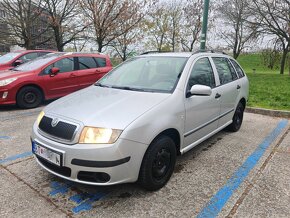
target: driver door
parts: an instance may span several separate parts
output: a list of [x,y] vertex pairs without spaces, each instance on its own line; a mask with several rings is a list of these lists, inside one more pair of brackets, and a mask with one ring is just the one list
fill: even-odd
[[191,145],[209,134],[218,128],[218,118],[220,114],[220,102],[218,98],[216,98],[217,91],[216,90],[216,79],[212,67],[210,60],[206,57],[200,57],[194,64],[191,71],[187,86],[187,90],[188,92],[193,85],[204,85],[208,86],[212,88],[212,94],[209,96],[196,96],[198,95],[187,96],[185,99],[185,109],[186,113],[185,126],[184,145],[185,147]]
[[[68,57],[59,60],[45,68],[43,71],[45,82],[44,84],[46,88],[46,91],[48,98],[55,98],[63,96],[71,93],[78,90],[79,88],[79,83],[76,76],[75,71],[75,65],[74,58],[72,57]],[[50,75],[50,70],[54,67],[59,68],[60,72],[53,76]]]

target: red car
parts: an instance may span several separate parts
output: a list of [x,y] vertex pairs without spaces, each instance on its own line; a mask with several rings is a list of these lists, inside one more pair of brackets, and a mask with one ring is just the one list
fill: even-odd
[[43,50],[26,50],[22,51],[17,51],[8,53],[0,57],[0,70],[5,70],[10,69],[14,67],[18,66],[23,63],[27,62],[34,59],[52,52],[54,52],[55,51]]
[[28,62],[10,70],[0,71],[0,105],[15,104],[22,108],[32,108],[36,107],[44,100],[58,98],[91,85],[112,69],[112,65],[108,56],[103,54],[92,54],[70,53],[51,53]]

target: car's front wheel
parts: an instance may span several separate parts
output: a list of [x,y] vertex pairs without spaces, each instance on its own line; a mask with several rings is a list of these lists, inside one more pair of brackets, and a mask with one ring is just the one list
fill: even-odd
[[139,175],[139,182],[141,186],[148,190],[153,191],[158,190],[166,184],[170,178],[173,172],[176,160],[176,147],[174,141],[170,137],[166,136],[160,136],[151,143],[144,156],[141,167]]
[[237,132],[240,128],[242,124],[243,119],[244,109],[245,109],[243,104],[240,101],[239,104],[238,104],[232,120],[233,122],[229,125],[227,129],[233,132]]
[[43,97],[42,93],[38,88],[31,86],[28,86],[21,88],[17,95],[17,100],[16,98],[17,104],[20,108],[26,108],[26,109],[30,108],[34,108],[38,106],[39,106],[43,99]]

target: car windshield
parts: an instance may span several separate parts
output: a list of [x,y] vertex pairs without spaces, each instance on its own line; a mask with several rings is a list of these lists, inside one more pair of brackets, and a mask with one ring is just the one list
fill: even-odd
[[172,93],[174,90],[188,58],[184,57],[175,57],[161,56],[147,57],[141,57],[133,58],[123,63],[106,75],[94,85],[99,86],[106,87],[136,91],[159,92],[168,93]]
[[17,67],[12,69],[12,70],[17,71],[30,71],[35,70],[47,64],[51,61],[55,60],[55,59],[64,54],[58,53],[51,53],[37,58],[31,61],[25,63]]
[[9,62],[15,58],[21,53],[17,52],[10,52],[12,53],[8,53],[0,57],[0,64],[4,64]]

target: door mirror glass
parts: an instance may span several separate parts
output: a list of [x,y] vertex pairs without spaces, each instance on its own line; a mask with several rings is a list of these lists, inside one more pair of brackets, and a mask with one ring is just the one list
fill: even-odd
[[56,67],[53,67],[50,71],[50,76],[52,77],[56,75],[60,72],[60,69]]
[[15,67],[20,65],[24,62],[22,60],[16,60],[13,65],[14,65]]
[[212,90],[211,87],[203,85],[193,85],[191,88],[189,93],[191,94],[189,95],[207,96],[210,96],[212,94]]

